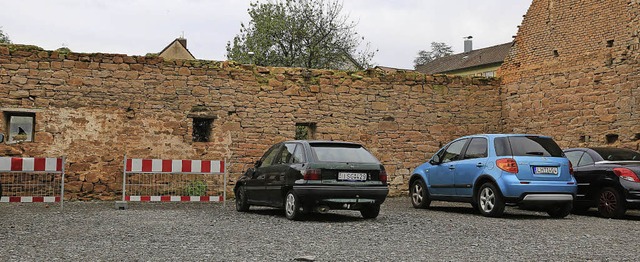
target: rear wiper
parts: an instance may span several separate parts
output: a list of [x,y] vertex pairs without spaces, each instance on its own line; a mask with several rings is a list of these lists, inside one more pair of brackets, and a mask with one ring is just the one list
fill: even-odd
[[526,152],[527,155],[537,155],[541,156],[545,154],[542,152]]

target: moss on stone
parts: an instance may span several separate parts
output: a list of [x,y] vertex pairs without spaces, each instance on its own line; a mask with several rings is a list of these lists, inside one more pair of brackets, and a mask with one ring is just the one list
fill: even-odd
[[13,44],[9,44],[8,47],[11,52],[18,51],[43,51],[44,49],[38,46],[32,45],[25,45]]

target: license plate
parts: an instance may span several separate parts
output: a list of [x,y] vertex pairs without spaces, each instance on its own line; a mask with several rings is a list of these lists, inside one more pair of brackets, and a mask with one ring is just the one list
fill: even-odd
[[534,174],[552,174],[557,175],[558,173],[558,167],[534,167]]
[[339,172],[338,175],[338,180],[355,181],[366,181],[367,179],[367,173],[355,173],[343,172]]

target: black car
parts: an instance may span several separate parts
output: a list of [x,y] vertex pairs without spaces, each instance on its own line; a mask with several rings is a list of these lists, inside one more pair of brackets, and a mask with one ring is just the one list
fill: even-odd
[[380,206],[385,200],[388,193],[387,174],[383,165],[368,151],[360,144],[347,142],[325,141],[288,141],[273,145],[255,164],[254,168],[249,168],[239,180],[234,189],[236,200],[236,209],[241,212],[248,211],[251,205],[284,208],[287,219],[298,220],[304,214],[314,212],[324,213],[331,209],[338,209],[359,210],[363,218],[376,218],[380,210]]
[[638,174],[640,174],[640,153],[632,150],[619,148],[573,148],[564,150],[565,154],[573,164],[574,174],[578,184],[578,192],[574,204],[574,213],[586,212],[591,207],[597,207],[601,216],[609,218],[619,218],[623,217],[627,209],[640,209],[640,180]]

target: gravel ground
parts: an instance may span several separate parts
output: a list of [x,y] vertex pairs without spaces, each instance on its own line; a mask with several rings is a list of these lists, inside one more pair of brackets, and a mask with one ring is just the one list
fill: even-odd
[[308,216],[305,221],[288,221],[280,210],[253,207],[249,213],[237,213],[231,200],[225,207],[218,203],[130,203],[127,210],[116,210],[114,202],[66,202],[62,211],[59,206],[39,203],[0,203],[0,261],[290,261],[308,259],[319,261],[577,261],[639,261],[640,254],[637,250],[637,237],[640,232],[640,211],[630,211],[626,219],[618,220],[598,218],[593,210],[589,216],[571,215],[564,219],[551,219],[544,213],[508,208],[504,218],[486,218],[474,213],[469,204],[434,202],[430,210],[417,210],[412,208],[407,198],[390,198],[383,204],[380,216],[373,220],[362,219],[357,211],[335,211],[325,215],[316,214]]

